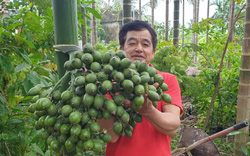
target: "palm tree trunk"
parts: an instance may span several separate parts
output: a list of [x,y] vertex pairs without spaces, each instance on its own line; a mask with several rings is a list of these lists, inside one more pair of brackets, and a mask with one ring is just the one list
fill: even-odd
[[131,8],[131,0],[123,0],[123,9],[124,13],[123,11],[124,14],[123,19],[123,23],[125,24],[132,21]]
[[141,0],[139,0],[139,20],[142,20],[141,15]]
[[154,8],[155,8],[154,4],[154,0],[151,0],[151,26],[154,30]]
[[[198,4],[198,1],[200,0],[194,0],[193,3],[193,24],[195,23],[199,23],[198,22],[197,18],[198,20],[198,14],[197,16],[198,10],[197,12],[198,6],[197,8]],[[196,33],[193,33],[192,36],[192,43],[196,45],[198,40],[197,41],[198,38]],[[194,57],[193,61],[194,61],[195,64],[197,61],[197,51],[193,51]]]
[[[228,20],[228,31],[231,30],[232,26],[233,28],[234,15],[235,5],[235,1],[230,1],[229,11]],[[230,44],[231,43],[233,39],[233,33],[232,31],[232,35],[229,39]],[[227,60],[227,68],[229,68],[230,64],[229,60]]]
[[182,33],[183,33],[182,40],[182,46],[184,46],[184,39],[185,33],[184,33],[185,19],[185,15],[184,17],[185,13],[185,0],[183,0],[183,12],[182,17],[183,15],[182,26],[183,26]]
[[[91,37],[91,43],[94,47],[95,45],[98,41],[97,36],[97,26],[96,19],[92,14],[91,28],[92,26]],[[94,9],[96,9],[95,4],[96,3],[92,3],[92,9],[96,10]],[[92,0],[94,1],[96,0]]]
[[[245,23],[244,30],[243,47],[241,57],[240,79],[239,82],[238,98],[237,105],[237,116],[236,123],[238,123],[242,121],[247,121],[249,120],[250,112],[250,97],[249,99],[250,91],[250,41],[250,0],[247,0],[246,3]],[[244,154],[241,149],[242,145],[243,146],[245,147],[249,139],[249,127],[239,130],[245,133],[244,134],[240,134],[235,136],[235,150],[234,155],[237,156],[243,156]]]
[[[81,25],[81,30],[82,44],[82,48],[87,42],[87,29],[85,25]],[[85,14],[85,8],[82,7],[81,10],[82,13]],[[87,21],[86,20],[85,16],[83,16],[81,17],[83,21]]]
[[169,16],[169,0],[166,0],[166,13],[165,26],[165,41],[168,41],[169,35],[168,30],[169,32],[169,22],[168,24]]
[[[207,20],[209,18],[209,14],[210,4],[210,0],[208,0],[207,7]],[[206,44],[208,41],[208,29],[206,32]]]
[[173,28],[174,26],[173,31],[173,45],[177,47],[178,43],[179,31],[179,0],[174,0],[174,21]]
[[[72,44],[77,46],[78,44],[77,31],[77,0],[70,0],[72,1],[64,0],[52,0],[54,28],[55,39],[55,43],[56,45],[61,44]],[[64,63],[68,60],[69,60],[69,54],[65,53],[60,52],[62,51],[56,51],[56,60],[57,64],[58,72],[59,79],[63,77],[66,71],[64,67]],[[67,77],[69,78],[62,82],[62,86],[61,90],[66,90],[68,87],[68,82],[70,81],[70,77]]]
[[[196,9],[196,0],[193,0],[193,23],[192,24],[196,23],[196,12],[197,14]],[[192,36],[192,43],[195,44],[195,33],[193,33]]]

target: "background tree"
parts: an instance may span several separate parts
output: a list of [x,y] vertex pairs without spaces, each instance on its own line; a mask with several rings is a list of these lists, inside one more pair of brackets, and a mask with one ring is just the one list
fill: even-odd
[[131,0],[123,0],[123,24],[125,24],[131,21],[132,21],[131,8]]
[[[243,47],[241,57],[241,65],[240,72],[239,87],[237,105],[237,116],[236,123],[239,123],[243,121],[249,121],[250,111],[250,97],[249,99],[250,91],[250,45],[250,15],[250,0],[246,0],[246,4],[245,25],[244,30]],[[249,127],[247,127],[241,130],[245,134],[240,134],[235,136],[235,150],[234,155],[237,156],[241,156],[245,155],[242,151],[242,147],[245,147],[249,139]]]
[[[92,28],[91,35],[91,43],[93,46],[98,42],[97,33],[97,25],[96,18],[92,13],[91,28]],[[92,0],[95,2],[93,3],[92,4],[92,9],[95,10],[96,10],[96,5],[95,0]]]
[[172,19],[174,19],[173,23],[174,21],[173,26],[174,26],[173,31],[173,45],[177,47],[179,34],[179,5],[180,1],[178,0],[174,0],[174,18]]
[[182,34],[182,47],[184,44],[184,38],[185,34],[184,30],[185,24],[185,0],[183,0],[182,3],[183,3],[182,8],[183,12],[182,13],[183,20],[182,18],[182,28],[183,26],[182,32],[183,36]]
[[166,0],[166,6],[165,21],[165,41],[168,41],[169,37],[169,21],[168,23],[169,17],[169,0]]
[[151,26],[154,30],[154,13],[155,5],[155,1],[154,0],[150,0],[151,8]]
[[[233,28],[234,16],[235,6],[235,2],[236,1],[232,0],[230,2],[229,10],[228,19],[228,31],[229,31]],[[232,31],[232,34],[230,38],[229,37],[229,42],[230,44],[233,40],[233,36],[234,36]],[[230,65],[230,63],[228,60],[227,62],[227,67],[231,66]]]
[[[199,5],[199,0],[193,0],[193,25],[196,24],[198,24]],[[193,32],[192,37],[192,43],[195,45],[197,45],[198,39],[198,37],[197,33]],[[197,62],[197,51],[194,51],[194,63]]]
[[141,0],[139,0],[139,20],[143,20],[142,19],[141,15],[142,16],[141,4]]
[[[207,3],[207,20],[209,18],[210,4],[210,0],[208,0]],[[206,42],[208,42],[208,29],[206,32]]]

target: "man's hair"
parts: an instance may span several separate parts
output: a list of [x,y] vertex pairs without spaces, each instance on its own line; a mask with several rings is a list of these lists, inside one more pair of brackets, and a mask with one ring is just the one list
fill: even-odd
[[143,21],[136,20],[125,24],[121,29],[119,33],[119,42],[121,47],[123,48],[126,40],[126,36],[128,31],[139,31],[148,30],[150,32],[152,39],[153,48],[155,51],[157,44],[158,40],[157,39],[157,35],[156,33],[148,23]]

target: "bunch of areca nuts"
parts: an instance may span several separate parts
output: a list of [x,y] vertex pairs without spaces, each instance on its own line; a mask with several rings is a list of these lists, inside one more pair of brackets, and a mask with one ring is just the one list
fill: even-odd
[[[163,92],[168,91],[168,85],[164,83],[163,77],[157,73],[157,70],[153,67],[148,66],[145,62],[137,61],[132,62],[126,57],[126,53],[121,50],[115,52],[110,50],[103,54],[95,50],[91,44],[88,43],[84,45],[83,50],[74,52],[71,59],[65,62],[64,67],[66,70],[65,76],[54,86],[47,86],[39,84],[29,90],[28,95],[33,96],[28,111],[33,114],[36,120],[35,127],[38,130],[43,129],[42,138],[45,139],[49,149],[55,152],[61,152],[75,154],[90,151],[97,153],[101,153],[105,151],[106,143],[111,142],[111,137],[106,129],[102,129],[97,121],[100,119],[107,119],[114,118],[115,122],[112,128],[116,134],[131,137],[133,130],[137,123],[142,122],[142,117],[137,111],[141,108],[144,102],[144,95],[146,94],[156,108],[159,100],[167,103],[171,103],[171,96]],[[68,89],[63,91],[60,90],[61,80],[65,78],[68,73],[71,77]],[[126,98],[131,101],[131,107],[123,105]],[[154,87],[153,83],[159,83],[159,88]]]

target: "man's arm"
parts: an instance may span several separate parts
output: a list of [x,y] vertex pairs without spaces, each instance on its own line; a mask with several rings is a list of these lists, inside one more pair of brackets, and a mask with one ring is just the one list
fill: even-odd
[[180,109],[179,107],[175,105],[169,104],[163,106],[162,109],[163,112],[161,112],[155,108],[154,107],[149,99],[146,99],[146,101],[143,106],[138,112],[149,122],[151,123],[151,125],[159,131],[171,137],[172,137],[177,133],[181,123],[180,120]]

